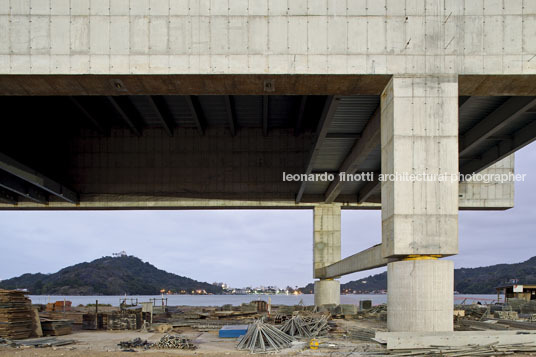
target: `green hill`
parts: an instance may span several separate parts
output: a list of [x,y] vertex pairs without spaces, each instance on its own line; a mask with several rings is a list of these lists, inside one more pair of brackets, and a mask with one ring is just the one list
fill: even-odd
[[222,293],[221,287],[198,281],[161,270],[152,265],[133,256],[122,256],[120,257],[105,257],[89,262],[82,263],[71,266],[52,274],[25,274],[18,277],[0,281],[0,288],[6,289],[27,288],[31,294],[38,295],[42,294],[53,295],[152,295],[159,294],[162,288],[174,292],[198,290],[204,290],[208,293]]
[[[536,283],[536,256],[524,262],[512,264],[499,264],[487,267],[469,268],[463,268],[455,269],[454,276],[455,283],[454,290],[467,294],[492,294],[496,292],[494,288],[500,284],[507,283],[512,279],[518,279],[519,284]],[[369,276],[365,278],[349,282],[341,285],[341,291],[361,293],[371,293],[387,289],[387,272]],[[303,293],[312,293],[314,288],[313,284],[309,284],[305,287],[300,289]]]

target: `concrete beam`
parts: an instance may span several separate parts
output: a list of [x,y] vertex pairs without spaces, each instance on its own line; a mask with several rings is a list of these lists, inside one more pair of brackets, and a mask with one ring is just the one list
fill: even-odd
[[227,95],[228,96],[224,96],[224,99],[227,117],[229,129],[231,133],[232,136],[235,136],[236,134],[237,127],[236,118],[234,114],[233,106],[232,104],[231,97]]
[[473,127],[470,129],[460,137],[460,156],[462,156],[480,144],[485,140],[493,136],[522,115],[529,109],[536,105],[536,97],[512,97]]
[[173,126],[174,128],[173,122],[169,116],[169,110],[163,106],[167,105],[164,103],[166,102],[155,96],[147,96],[148,103],[153,111],[161,122],[162,126],[171,138],[173,135]]
[[366,183],[358,192],[357,197],[357,201],[358,203],[362,203],[366,201],[370,197],[372,193],[378,189],[381,185],[381,183],[379,180],[379,174],[380,173],[377,172],[373,173],[373,180]]
[[[17,195],[19,195],[29,200],[39,204],[47,204],[48,200],[46,196],[39,190],[33,187],[29,184],[21,180],[14,176],[3,171],[0,171],[0,187]],[[7,203],[12,204],[13,201],[17,202],[16,198],[13,198]],[[6,198],[10,196],[2,195]]]
[[133,133],[137,136],[141,136],[141,129],[137,123],[133,120],[130,115],[129,116],[113,96],[108,96],[106,97],[111,105],[121,118],[128,126]]
[[203,115],[197,97],[196,97],[189,95],[184,97],[190,110],[192,115],[192,118],[195,123],[197,128],[200,135],[204,135],[205,129],[205,123]]
[[467,174],[479,172],[485,169],[511,154],[536,140],[536,121],[516,131],[510,138],[501,141],[484,152],[480,157],[471,159],[471,160],[461,166],[460,173]]
[[294,135],[298,135],[301,133],[303,125],[303,120],[306,106],[307,102],[307,96],[301,96],[300,103],[298,108],[295,122]]
[[105,134],[106,132],[105,128],[104,128],[96,118],[86,110],[84,106],[74,97],[69,95],[68,99],[78,111],[89,121],[100,134]]
[[[16,177],[52,194],[66,201],[74,204],[78,204],[78,195],[73,191],[65,187],[27,166],[20,163],[8,156],[0,152],[0,169],[1,169]],[[41,203],[45,201],[42,198],[38,198]]]
[[348,257],[328,266],[319,268],[315,270],[315,277],[322,279],[330,279],[357,272],[371,269],[386,266],[389,261],[388,259],[382,257],[381,243],[372,247]]
[[269,105],[269,96],[265,95],[264,94],[262,101],[263,108],[262,113],[262,131],[264,136],[268,136],[268,125]]
[[[348,174],[353,174],[358,168],[361,163],[365,160],[372,150],[380,145],[380,137],[381,109],[378,107],[363,130],[361,137],[356,143],[349,154],[343,162],[339,169],[339,172],[344,172]],[[332,183],[331,182],[325,194],[325,202],[330,203],[334,201],[340,193],[342,188],[342,183],[337,175]]]
[[[316,137],[313,143],[306,166],[305,174],[310,174],[313,169],[313,165],[321,149],[323,143],[326,138],[330,126],[333,120],[334,114],[338,105],[340,98],[333,96],[329,96],[326,100],[323,111],[316,128]],[[307,182],[303,181],[301,184],[296,197],[296,204],[301,201]]]

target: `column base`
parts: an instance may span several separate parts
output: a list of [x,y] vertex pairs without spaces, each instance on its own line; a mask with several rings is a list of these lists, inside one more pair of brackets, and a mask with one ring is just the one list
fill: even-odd
[[388,330],[396,332],[418,332],[453,331],[454,273],[454,265],[452,261],[444,260],[410,260],[408,261],[397,261],[388,264],[388,298],[387,321]]
[[340,282],[337,280],[326,279],[322,279],[314,282],[314,302],[315,306],[319,306],[323,305],[330,304],[340,305]]

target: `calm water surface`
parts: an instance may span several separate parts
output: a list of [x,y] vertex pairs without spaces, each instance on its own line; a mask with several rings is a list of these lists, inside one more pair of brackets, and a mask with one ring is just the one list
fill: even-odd
[[[255,300],[266,300],[271,299],[271,304],[282,305],[295,305],[301,303],[305,305],[314,305],[314,294],[303,294],[301,295],[164,295],[168,300],[168,305],[173,306],[183,305],[186,306],[221,306],[227,304],[238,305]],[[44,304],[66,299],[72,302],[73,306],[84,305],[94,303],[97,299],[100,304],[110,304],[114,306],[119,306],[120,300],[126,296],[60,296],[30,295],[33,304]],[[357,295],[349,294],[347,295],[341,295],[341,304],[351,304],[358,305],[360,300],[372,300],[373,305],[383,304],[387,302],[387,295],[365,294]],[[478,295],[465,294],[461,295],[455,295],[455,304],[459,304],[464,301],[468,304],[479,301],[483,304],[495,301],[497,297],[496,295]],[[160,294],[152,296],[127,296],[127,298],[137,298],[139,302],[149,301],[149,299],[157,298],[161,298]]]

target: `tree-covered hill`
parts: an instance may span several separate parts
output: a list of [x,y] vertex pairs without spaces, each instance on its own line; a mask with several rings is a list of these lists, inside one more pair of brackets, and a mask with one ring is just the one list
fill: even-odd
[[7,289],[28,289],[30,294],[65,295],[152,295],[159,294],[161,289],[177,292],[185,291],[189,293],[193,290],[204,290],[208,293],[222,293],[221,287],[198,281],[161,270],[152,265],[133,256],[121,256],[119,257],[105,257],[89,262],[82,263],[71,266],[52,274],[25,274],[18,277],[0,281],[0,288]]
[[[536,257],[533,257],[524,262],[512,264],[499,264],[491,266],[474,268],[463,268],[455,269],[454,276],[455,283],[454,290],[467,294],[492,294],[496,292],[495,287],[502,284],[507,283],[513,279],[517,279],[519,284],[536,283]],[[371,293],[387,289],[387,272],[377,274],[361,279],[349,282],[341,285],[341,292]],[[310,284],[300,290],[305,293],[313,293],[313,284]]]

